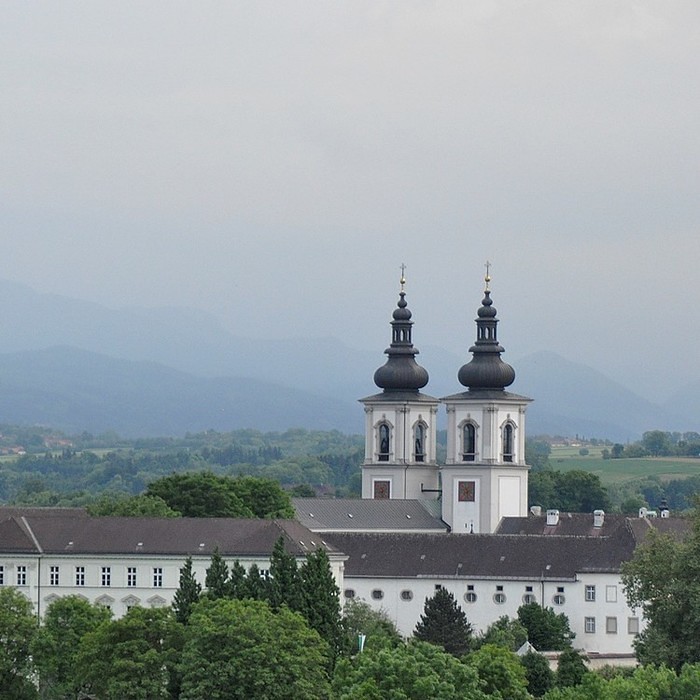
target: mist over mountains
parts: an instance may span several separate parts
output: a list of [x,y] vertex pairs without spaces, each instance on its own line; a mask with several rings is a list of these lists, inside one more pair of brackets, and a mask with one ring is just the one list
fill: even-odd
[[[188,309],[109,308],[89,302],[36,292],[22,285],[0,279],[0,423],[45,424],[71,433],[115,431],[125,436],[174,435],[209,429],[224,431],[239,428],[279,430],[295,427],[363,432],[363,412],[355,400],[378,391],[372,381],[374,370],[385,362],[384,347],[356,350],[331,337],[261,340],[238,337],[226,330],[212,315]],[[608,438],[620,442],[637,439],[645,429],[696,430],[700,429],[700,380],[689,385],[663,405],[652,403],[592,367],[573,363],[554,353],[544,351],[518,359],[503,355],[516,369],[517,379],[511,390],[536,399],[528,410],[528,432]],[[431,381],[424,391],[437,397],[461,391],[455,374],[469,358],[468,347],[460,357],[441,348],[420,345],[419,363],[429,370]]]

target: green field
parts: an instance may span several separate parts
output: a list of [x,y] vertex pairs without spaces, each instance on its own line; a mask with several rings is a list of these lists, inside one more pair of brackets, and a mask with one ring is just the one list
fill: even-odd
[[619,459],[602,459],[601,455],[602,447],[588,447],[590,453],[585,456],[580,456],[578,447],[553,447],[550,457],[550,463],[553,468],[562,471],[567,471],[579,469],[598,475],[604,485],[611,484],[618,484],[649,476],[658,476],[665,480],[681,478],[691,476],[700,475],[700,458],[674,457]]

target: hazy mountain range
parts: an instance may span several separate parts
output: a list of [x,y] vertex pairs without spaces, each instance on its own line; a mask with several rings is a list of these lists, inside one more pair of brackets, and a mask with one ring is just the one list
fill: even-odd
[[[247,427],[270,431],[298,427],[362,432],[364,414],[355,399],[377,392],[372,380],[373,371],[385,361],[384,347],[352,348],[333,338],[255,340],[234,336],[209,314],[187,309],[112,309],[89,302],[39,293],[22,285],[0,280],[0,423],[45,424],[71,433],[113,430],[125,436],[176,435],[207,429],[226,430]],[[688,386],[663,405],[654,404],[591,367],[570,362],[555,353],[544,351],[517,360],[504,356],[516,368],[517,378],[511,390],[536,399],[528,410],[528,432],[603,437],[622,442],[638,438],[645,429],[700,430],[700,380]],[[466,347],[462,356],[421,344],[419,361],[432,375],[426,392],[437,397],[461,391],[455,373],[470,358]],[[391,333],[387,322],[387,345]]]

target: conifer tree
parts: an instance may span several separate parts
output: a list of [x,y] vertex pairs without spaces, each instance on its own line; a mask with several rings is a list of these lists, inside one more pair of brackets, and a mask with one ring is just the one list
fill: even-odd
[[244,567],[237,559],[231,566],[229,573],[229,596],[234,599],[242,599],[247,597],[247,575]]
[[192,566],[192,557],[187,557],[185,564],[180,570],[179,587],[174,595],[172,607],[177,621],[183,624],[187,624],[192,608],[199,601],[201,594],[201,586],[195,577]]
[[312,628],[316,630],[329,645],[334,656],[338,654],[343,642],[343,637],[339,590],[332,572],[329,559],[325,550],[319,548],[314,552],[307,555],[306,560],[300,568],[303,614]]
[[281,605],[286,604],[290,609],[298,612],[303,610],[303,595],[300,574],[295,557],[285,551],[282,535],[275,543],[270,561],[269,602],[273,610],[278,610]]
[[207,598],[215,599],[226,598],[229,594],[230,585],[229,584],[229,572],[228,567],[217,547],[213,552],[210,565],[206,572],[205,585]]
[[254,562],[249,568],[244,587],[244,597],[256,600],[267,600],[267,581],[263,577],[259,568]]
[[457,656],[462,656],[470,650],[472,639],[472,626],[468,621],[466,615],[450,592],[441,587],[437,589],[433,597],[427,598],[424,607],[424,612],[415,628],[414,635],[417,639],[440,646],[447,652]]

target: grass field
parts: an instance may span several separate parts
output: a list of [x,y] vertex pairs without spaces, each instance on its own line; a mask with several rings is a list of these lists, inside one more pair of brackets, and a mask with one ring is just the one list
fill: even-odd
[[618,484],[644,477],[656,475],[665,480],[700,475],[700,458],[675,458],[667,457],[653,458],[613,459],[603,460],[601,454],[602,448],[589,447],[590,455],[580,456],[578,447],[570,447],[553,447],[550,457],[550,463],[554,469],[565,471],[579,469],[596,474],[600,477],[603,484]]

